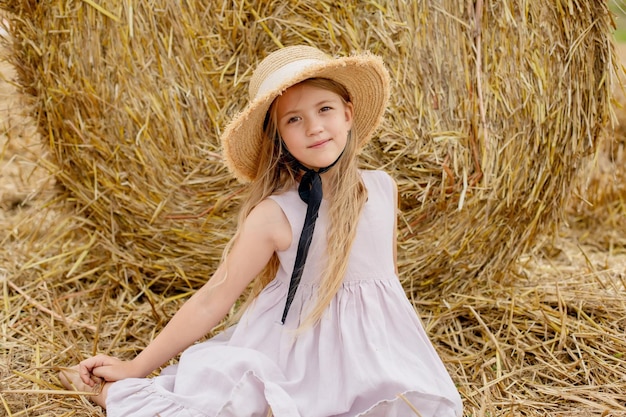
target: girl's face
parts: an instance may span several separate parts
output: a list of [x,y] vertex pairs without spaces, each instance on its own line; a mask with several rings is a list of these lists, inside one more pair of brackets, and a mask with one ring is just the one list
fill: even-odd
[[318,169],[331,165],[344,150],[349,132],[352,126],[353,118],[353,108],[352,103],[345,103],[338,94],[328,90],[307,84],[298,84],[286,90],[277,100],[276,116],[278,130],[289,152],[303,165],[310,169]]

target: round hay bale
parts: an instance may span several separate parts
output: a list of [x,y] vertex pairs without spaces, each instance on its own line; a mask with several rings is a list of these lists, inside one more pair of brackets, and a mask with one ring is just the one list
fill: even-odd
[[[578,179],[567,210],[567,222],[574,228],[596,231],[592,235],[585,233],[580,237],[578,241],[591,243],[611,256],[626,252],[626,96],[624,74],[622,70],[619,85],[615,86],[613,96],[615,117],[612,128],[607,136],[598,143],[597,150],[592,161],[584,167]],[[626,44],[617,44],[617,61],[623,66],[626,62]]]
[[268,2],[257,0],[234,2],[189,1],[182,4],[161,0],[150,2],[87,1],[27,2],[6,0],[1,4],[14,13],[15,59],[23,88],[34,98],[40,128],[50,149],[58,181],[67,189],[91,239],[84,256],[72,258],[65,272],[85,272],[94,269],[93,259],[108,259],[118,280],[133,274],[150,283],[197,286],[212,272],[234,227],[234,212],[240,189],[221,163],[218,136],[230,116],[243,107],[247,97],[247,81],[257,61],[279,46],[305,42],[340,55],[367,49],[384,57],[392,75],[392,99],[383,128],[364,154],[364,167],[387,169],[397,179],[401,196],[400,243],[400,270],[408,291],[429,285],[444,289],[477,277],[499,277],[534,240],[560,220],[573,178],[605,129],[608,118],[613,66],[611,39],[612,20],[606,2],[516,2],[512,1],[342,2]]

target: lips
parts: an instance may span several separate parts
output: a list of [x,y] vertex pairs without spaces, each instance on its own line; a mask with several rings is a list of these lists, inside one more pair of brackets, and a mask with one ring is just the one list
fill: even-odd
[[322,146],[327,143],[331,141],[331,139],[327,139],[323,140],[317,141],[312,145],[308,147],[310,148],[317,148]]

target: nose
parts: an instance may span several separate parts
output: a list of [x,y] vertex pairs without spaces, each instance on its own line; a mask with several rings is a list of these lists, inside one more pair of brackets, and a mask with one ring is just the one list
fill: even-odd
[[321,121],[316,117],[312,117],[307,120],[306,131],[307,135],[312,136],[318,135],[318,134],[322,132],[323,129]]

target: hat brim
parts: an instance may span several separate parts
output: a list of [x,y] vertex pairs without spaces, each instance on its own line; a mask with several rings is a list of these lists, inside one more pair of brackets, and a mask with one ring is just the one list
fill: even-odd
[[354,110],[354,129],[359,142],[359,148],[369,141],[380,123],[389,99],[389,75],[380,57],[367,53],[323,61],[311,65],[291,77],[287,77],[276,87],[256,98],[242,111],[236,115],[226,127],[221,138],[224,159],[228,168],[239,181],[245,183],[255,180],[263,137],[263,125],[266,114],[272,102],[288,88],[309,78],[327,78],[342,84],[348,91]]

